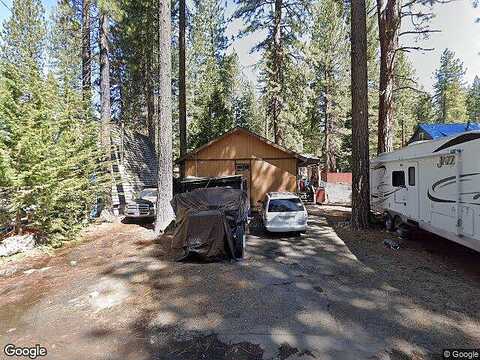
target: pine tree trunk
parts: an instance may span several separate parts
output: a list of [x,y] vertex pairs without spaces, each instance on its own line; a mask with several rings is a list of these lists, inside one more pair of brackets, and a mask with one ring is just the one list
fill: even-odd
[[[180,0],[179,3],[179,71],[179,119],[180,141],[180,156],[183,157],[187,151],[187,135],[186,112],[186,74],[185,51],[185,41],[186,19],[186,7],[185,0]],[[180,169],[182,179],[185,175],[185,170],[183,162]]]
[[324,138],[325,142],[324,146],[325,166],[325,170],[327,173],[332,172],[336,169],[336,165],[335,154],[333,147],[331,145],[331,139],[333,124],[334,123],[332,107],[333,105],[330,100],[332,96],[330,84],[332,77],[330,70],[324,70],[325,84],[325,115],[324,119],[325,123],[324,132],[325,130]]
[[326,69],[324,72],[325,82],[325,99],[324,120],[325,124],[324,125],[324,149],[325,165],[325,169],[324,169],[327,174],[331,171],[330,164],[330,138],[329,109],[330,111],[329,102],[329,89],[327,76],[328,76]]
[[91,30],[90,21],[90,0],[83,0],[82,5],[82,93],[84,101],[89,101],[91,96],[91,40],[90,35]]
[[353,178],[352,189],[352,215],[351,224],[352,228],[356,230],[368,228],[368,217],[370,209],[369,188],[369,156],[368,121],[368,95],[367,72],[367,48],[366,25],[366,9],[365,0],[352,0],[351,5],[351,72],[352,82],[351,86],[352,96],[352,174]]
[[401,125],[401,146],[404,147],[406,142],[405,131],[405,124],[404,120],[402,120]]
[[380,46],[380,71],[379,94],[378,136],[377,153],[379,154],[393,151],[394,127],[395,127],[394,118],[393,90],[394,88],[395,63],[395,57],[398,46],[398,32],[400,28],[401,18],[401,0],[377,0],[377,10],[379,30]]
[[111,120],[110,77],[109,46],[109,17],[104,13],[100,13],[100,39],[99,43],[100,51],[100,95],[101,107],[100,111],[101,123],[101,138],[102,148],[109,153],[110,151],[110,124]]
[[442,114],[441,121],[442,123],[446,123],[447,121],[447,102],[446,95],[446,91],[445,89],[442,98]]
[[173,177],[172,154],[172,125],[171,102],[171,9],[170,0],[159,0],[159,110],[158,127],[158,194],[156,212],[156,217],[155,232],[157,236],[163,232],[173,219],[173,211],[170,204],[173,194]]
[[149,52],[146,56],[147,59],[145,75],[145,80],[146,84],[145,89],[145,94],[147,109],[147,122],[148,136],[152,144],[155,146],[156,138],[155,115],[154,91],[153,76],[153,66],[152,61],[153,53]]
[[146,96],[147,100],[147,118],[148,136],[152,144],[155,146],[156,139],[155,116],[155,110],[154,97],[153,86],[149,83],[153,80],[150,79],[148,80],[149,84],[147,88],[147,92]]
[[[330,163],[330,143],[329,122],[329,118],[327,112],[325,112],[324,137],[324,147],[325,167],[325,172],[327,173],[331,172]],[[328,101],[326,101],[325,108],[327,111],[328,107]]]
[[274,30],[273,59],[273,73],[275,90],[273,91],[272,108],[272,119],[274,131],[274,141],[277,145],[282,143],[282,130],[279,124],[279,120],[281,109],[281,94],[283,87],[283,76],[282,72],[283,68],[282,39],[282,30],[281,25],[283,0],[275,0]]

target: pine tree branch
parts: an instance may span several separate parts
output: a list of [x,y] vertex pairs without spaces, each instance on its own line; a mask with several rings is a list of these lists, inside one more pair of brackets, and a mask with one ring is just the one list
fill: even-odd
[[400,32],[398,36],[409,35],[418,34],[416,35],[423,34],[435,33],[439,33],[442,31],[440,30],[435,30],[425,29],[427,30],[409,31]]
[[400,47],[395,50],[396,51],[402,51],[406,52],[415,51],[432,51],[436,49],[432,48],[426,48],[418,46],[403,46],[405,47]]
[[403,86],[393,89],[393,92],[396,92],[404,90],[409,90],[414,91],[418,93],[425,94],[429,94],[429,93],[423,90],[415,88],[416,87],[405,85],[407,86]]

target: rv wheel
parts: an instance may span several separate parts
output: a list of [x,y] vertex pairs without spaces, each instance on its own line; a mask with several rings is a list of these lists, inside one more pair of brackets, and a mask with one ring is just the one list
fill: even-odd
[[396,231],[402,239],[409,239],[411,235],[411,227],[405,224],[401,224]]
[[393,224],[392,231],[396,231],[402,226],[403,222],[402,218],[399,216],[395,216],[393,219]]
[[392,216],[387,212],[385,213],[384,214],[384,225],[386,230],[388,231],[392,231],[394,226],[394,222]]

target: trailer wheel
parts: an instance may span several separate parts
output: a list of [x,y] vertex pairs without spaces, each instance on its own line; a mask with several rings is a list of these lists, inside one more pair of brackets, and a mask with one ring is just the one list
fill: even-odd
[[384,225],[386,230],[389,231],[393,231],[394,223],[392,216],[387,212],[385,212],[384,215]]
[[395,216],[393,219],[393,224],[392,231],[396,231],[402,227],[403,223],[403,221],[401,217],[399,216]]
[[397,231],[398,235],[403,239],[410,239],[411,235],[411,227],[406,224],[401,224],[396,231]]

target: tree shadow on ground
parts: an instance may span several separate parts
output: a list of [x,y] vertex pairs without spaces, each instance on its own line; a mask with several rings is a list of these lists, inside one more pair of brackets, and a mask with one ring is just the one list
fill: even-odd
[[[201,263],[191,262],[172,262],[165,259],[168,239],[141,249],[138,254],[105,270],[104,275],[125,280],[136,286],[145,288],[145,302],[139,310],[139,316],[128,325],[131,335],[110,352],[109,360],[142,359],[166,359],[181,360],[204,359],[214,360],[307,359],[406,359],[439,358],[442,349],[449,346],[473,347],[478,339],[478,314],[466,314],[439,308],[438,304],[451,297],[442,293],[442,299],[430,304],[418,289],[403,284],[390,274],[396,271],[414,271],[392,262],[394,269],[385,269],[369,258],[385,254],[383,252],[363,257],[351,241],[343,242],[320,216],[311,216],[308,233],[299,237],[273,237],[267,234],[251,233],[247,241],[248,250],[246,259],[238,262]],[[113,336],[108,332],[99,331],[94,336]],[[473,303],[478,309],[479,295]]]

